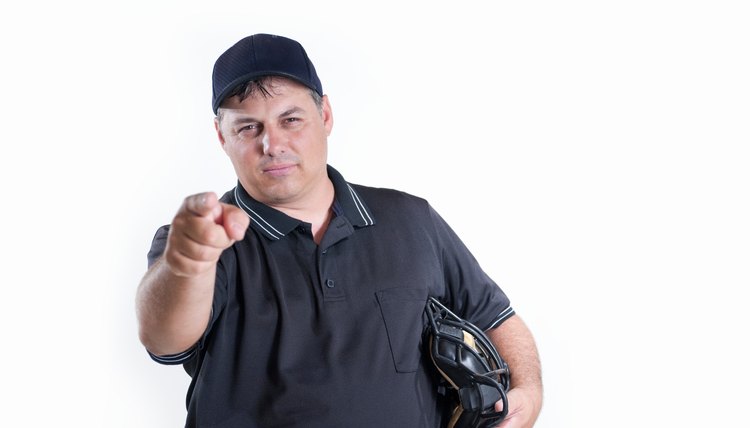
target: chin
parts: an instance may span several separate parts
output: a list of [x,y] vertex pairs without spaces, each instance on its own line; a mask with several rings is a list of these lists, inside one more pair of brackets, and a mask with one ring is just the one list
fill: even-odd
[[285,187],[287,186],[273,186],[275,187],[265,189],[264,194],[268,200],[273,203],[280,203],[287,202],[294,199],[296,192],[291,189]]

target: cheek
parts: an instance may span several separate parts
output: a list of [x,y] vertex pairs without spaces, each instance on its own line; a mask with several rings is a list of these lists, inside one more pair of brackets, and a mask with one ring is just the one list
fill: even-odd
[[227,143],[228,151],[235,154],[239,155],[243,155],[252,152],[257,146],[255,139],[251,137],[243,135],[234,135]]
[[303,153],[309,156],[325,156],[327,151],[327,136],[324,129],[316,129],[312,132],[308,131],[295,134],[293,138],[294,143],[293,147],[297,153]]
[[258,157],[254,149],[252,144],[233,143],[235,144],[229,144],[225,146],[225,151],[231,161],[235,166],[254,162]]

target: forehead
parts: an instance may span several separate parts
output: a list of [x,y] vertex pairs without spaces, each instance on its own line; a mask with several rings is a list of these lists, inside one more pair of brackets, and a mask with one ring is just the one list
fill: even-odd
[[293,105],[306,111],[310,106],[314,106],[314,102],[309,88],[293,80],[276,76],[261,80],[260,84],[252,83],[245,92],[226,99],[220,108],[225,113],[233,111],[241,111],[266,110],[273,107],[280,108]]

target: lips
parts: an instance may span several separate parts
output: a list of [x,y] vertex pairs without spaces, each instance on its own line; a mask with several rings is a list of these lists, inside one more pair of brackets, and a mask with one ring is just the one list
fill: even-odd
[[281,164],[277,165],[264,166],[263,173],[274,177],[280,177],[285,176],[291,173],[296,166],[295,164]]

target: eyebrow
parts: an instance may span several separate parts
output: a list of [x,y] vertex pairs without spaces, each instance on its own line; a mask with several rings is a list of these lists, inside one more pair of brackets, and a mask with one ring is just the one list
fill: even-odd
[[295,106],[281,113],[278,117],[281,118],[287,117],[296,114],[305,112],[302,108]]
[[233,120],[232,121],[231,123],[233,126],[247,123],[255,123],[259,122],[257,119],[247,116],[243,117],[239,117]]
[[[260,123],[259,120],[250,116],[240,116],[230,122],[234,126],[249,123]],[[277,118],[284,118],[296,114],[300,113],[304,113],[305,110],[297,106],[293,106],[279,114]]]

